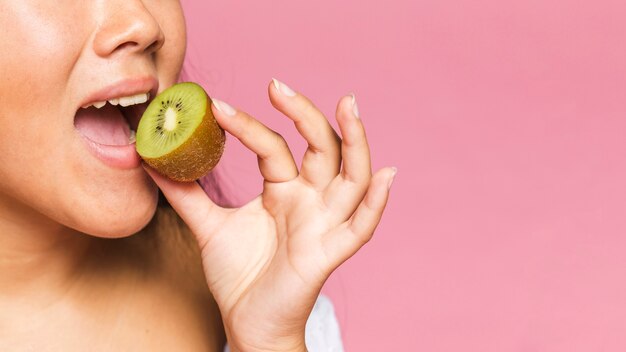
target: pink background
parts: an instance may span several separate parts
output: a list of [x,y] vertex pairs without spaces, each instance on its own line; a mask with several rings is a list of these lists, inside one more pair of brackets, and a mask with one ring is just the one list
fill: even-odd
[[[189,29],[189,71],[215,96],[243,109],[286,136],[299,156],[306,148],[289,121],[271,107],[265,89],[273,76],[312,98],[334,123],[335,105],[341,96],[354,90],[373,151],[374,168],[395,164],[399,171],[386,214],[372,242],[331,276],[324,290],[335,302],[347,351],[622,351],[626,350],[626,10],[624,1],[484,0],[418,0],[216,1],[186,0]],[[231,138],[221,168],[229,177],[230,191],[241,199],[250,199],[262,189],[255,157]]]

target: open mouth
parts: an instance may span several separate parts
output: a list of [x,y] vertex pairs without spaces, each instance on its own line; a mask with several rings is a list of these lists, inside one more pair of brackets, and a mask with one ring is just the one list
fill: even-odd
[[103,146],[121,146],[134,144],[135,140],[135,133],[139,120],[149,103],[150,97],[150,93],[142,93],[133,96],[111,99],[107,101],[95,102],[91,105],[82,107],[77,111],[74,122],[75,127],[86,139]]
[[141,166],[141,159],[135,150],[135,133],[141,117],[151,101],[150,96],[155,93],[151,91],[128,96],[114,98],[104,101],[97,101],[78,109],[74,121],[75,128],[81,136],[88,150],[96,157],[109,166],[119,169],[133,169]]

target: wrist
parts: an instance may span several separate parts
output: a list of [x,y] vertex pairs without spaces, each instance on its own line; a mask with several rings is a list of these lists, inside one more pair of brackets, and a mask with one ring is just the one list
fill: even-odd
[[308,352],[305,342],[304,336],[304,332],[303,330],[301,336],[282,336],[278,337],[264,336],[257,336],[245,339],[235,337],[227,327],[226,330],[226,335],[230,351],[231,352]]
[[270,349],[263,349],[249,348],[243,347],[243,348],[235,346],[230,341],[228,342],[229,346],[229,351],[232,352],[288,352],[308,352],[308,351],[305,346],[284,349],[282,348],[278,349],[274,347]]

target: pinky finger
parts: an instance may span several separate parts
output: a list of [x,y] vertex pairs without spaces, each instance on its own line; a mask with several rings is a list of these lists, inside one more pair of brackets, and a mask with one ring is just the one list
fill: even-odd
[[333,269],[352,256],[365,244],[372,238],[374,232],[380,221],[388,200],[389,195],[389,191],[397,170],[394,168],[385,168],[377,172],[371,179],[366,195],[350,218],[336,229],[336,231],[331,231],[324,240],[324,249],[328,257],[332,262]]

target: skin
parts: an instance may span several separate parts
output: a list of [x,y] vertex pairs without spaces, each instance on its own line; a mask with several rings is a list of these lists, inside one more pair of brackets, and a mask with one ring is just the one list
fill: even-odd
[[234,351],[306,351],[304,340],[305,323],[324,282],[334,270],[370,240],[385,208],[396,168],[383,168],[372,175],[369,150],[362,121],[354,115],[350,96],[341,97],[335,114],[342,134],[341,140],[323,115],[308,98],[298,93],[292,97],[282,94],[270,83],[268,91],[272,105],[292,120],[308,145],[299,171],[283,138],[244,112],[238,110],[234,116],[227,116],[213,105],[212,109],[220,125],[258,155],[259,167],[264,180],[263,193],[239,209],[221,208],[211,201],[196,183],[183,184],[170,181],[147,168],[170,202],[196,235],[201,251],[208,284],[220,308],[228,337]]
[[[304,351],[304,325],[317,296],[328,275],[370,239],[386,205],[394,169],[385,167],[372,175],[369,150],[362,121],[354,116],[350,96],[340,98],[336,113],[340,135],[333,130],[325,116],[304,95],[286,96],[268,82],[270,103],[292,121],[309,146],[299,169],[283,138],[241,110],[229,117],[211,105],[219,124],[259,156],[259,166],[264,182],[263,193],[239,209],[223,209],[214,204],[196,183],[178,183],[160,177],[146,166],[124,171],[103,164],[86,150],[72,123],[77,106],[85,94],[121,78],[146,74],[158,76],[161,91],[177,81],[185,51],[184,19],[178,1],[119,0],[69,1],[22,0],[5,2],[0,13],[0,101],[4,102],[0,108],[0,166],[0,330],[0,350],[219,350],[223,328],[233,351]],[[193,234],[163,238],[158,246],[147,245],[151,239],[143,234],[132,236],[147,225],[156,210],[158,185]],[[188,264],[172,258],[176,254],[190,258]],[[102,238],[121,238],[109,242]]]

